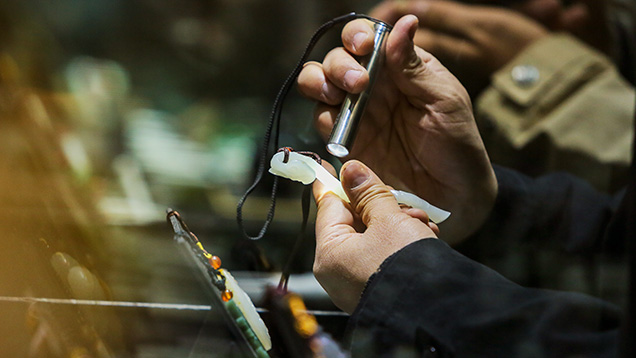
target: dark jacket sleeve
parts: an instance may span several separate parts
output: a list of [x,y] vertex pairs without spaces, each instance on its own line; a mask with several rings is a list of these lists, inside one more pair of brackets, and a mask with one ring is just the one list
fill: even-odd
[[[616,356],[621,313],[619,308],[605,301],[578,293],[547,290],[520,286],[488,267],[470,259],[439,240],[425,239],[410,245],[386,260],[368,283],[360,303],[350,321],[351,346],[354,357],[401,356],[401,352],[414,351],[417,356],[498,357],[566,357],[570,356],[607,357]],[[496,172],[499,185],[499,194],[490,219],[475,237],[468,240],[469,244],[480,243],[488,252],[500,250],[506,252],[531,242],[541,247],[555,246],[573,255],[593,253],[608,247],[620,252],[624,236],[612,236],[610,228],[621,194],[614,196],[599,193],[584,182],[566,174],[556,173],[537,178],[531,178],[498,166]]]
[[493,246],[504,242],[515,244],[522,244],[532,241],[547,246],[557,246],[565,252],[576,254],[595,252],[602,249],[620,251],[624,246],[624,239],[621,235],[607,236],[607,229],[624,193],[622,191],[612,195],[598,192],[585,181],[563,172],[552,173],[536,178],[532,178],[504,167],[494,166],[499,188],[497,200],[489,219],[476,236],[465,241],[467,245],[487,239]]
[[358,306],[350,320],[352,357],[399,357],[403,356],[476,357],[563,357],[574,356],[597,357],[612,357],[616,355],[620,310],[607,302],[580,294],[527,288],[517,285],[492,270],[461,255],[442,241],[435,239],[424,239],[410,245],[387,259],[369,281]]
[[625,230],[623,226],[627,219],[617,211],[625,190],[612,195],[597,191],[586,182],[566,173],[552,173],[536,178],[532,178],[512,170],[495,166],[499,189],[498,197],[489,219],[477,233],[454,248],[464,255],[493,269],[515,282],[524,286],[559,289],[566,288],[590,294],[622,305],[626,284],[621,280],[602,285],[600,275],[608,264],[620,270],[626,269]]

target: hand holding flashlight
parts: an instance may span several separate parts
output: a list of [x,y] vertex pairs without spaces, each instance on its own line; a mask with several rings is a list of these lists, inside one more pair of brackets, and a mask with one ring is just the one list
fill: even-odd
[[[497,193],[497,184],[492,167],[473,117],[470,97],[459,81],[432,55],[413,44],[413,38],[419,26],[415,16],[405,16],[395,23],[386,39],[385,63],[375,83],[373,97],[367,104],[367,109],[359,126],[355,145],[346,160],[357,159],[366,165],[387,184],[398,190],[405,190],[453,214],[439,226],[443,239],[450,243],[460,242],[482,225],[489,214]],[[367,20],[356,20],[347,24],[342,33],[343,47],[332,49],[321,63],[308,63],[298,77],[299,89],[304,95],[319,102],[314,116],[317,130],[327,141],[347,92],[355,92],[367,84],[365,78],[355,83],[347,82],[346,74],[351,70],[358,71],[362,67],[351,55],[371,53],[374,29]]]

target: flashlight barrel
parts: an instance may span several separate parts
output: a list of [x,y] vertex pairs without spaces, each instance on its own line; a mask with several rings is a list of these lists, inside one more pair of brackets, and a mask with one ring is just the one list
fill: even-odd
[[337,157],[344,157],[348,155],[353,144],[360,119],[364,113],[367,102],[371,94],[375,81],[384,62],[385,48],[385,41],[388,36],[390,29],[386,24],[379,22],[374,24],[375,35],[374,36],[374,47],[372,53],[367,56],[366,67],[369,77],[369,82],[365,90],[358,94],[349,94],[345,99],[336,120],[327,144],[327,150],[333,155]]

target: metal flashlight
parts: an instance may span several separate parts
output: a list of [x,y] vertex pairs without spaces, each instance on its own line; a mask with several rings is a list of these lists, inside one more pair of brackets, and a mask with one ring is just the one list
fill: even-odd
[[385,41],[391,28],[386,24],[381,22],[374,23],[374,47],[372,52],[367,58],[366,67],[369,77],[369,83],[365,90],[358,94],[349,94],[346,98],[337,117],[327,144],[327,148],[328,152],[337,157],[344,157],[348,155],[355,139],[358,123],[364,112],[366,105],[379,71],[384,61],[385,50]]

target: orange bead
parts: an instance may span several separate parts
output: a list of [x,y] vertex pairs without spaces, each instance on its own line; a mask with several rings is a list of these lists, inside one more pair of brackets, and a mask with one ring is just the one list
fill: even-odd
[[221,266],[221,259],[217,256],[212,256],[208,259],[210,264],[214,269],[219,269]]
[[233,293],[231,291],[227,290],[225,290],[222,295],[221,297],[224,302],[227,302],[233,298]]

